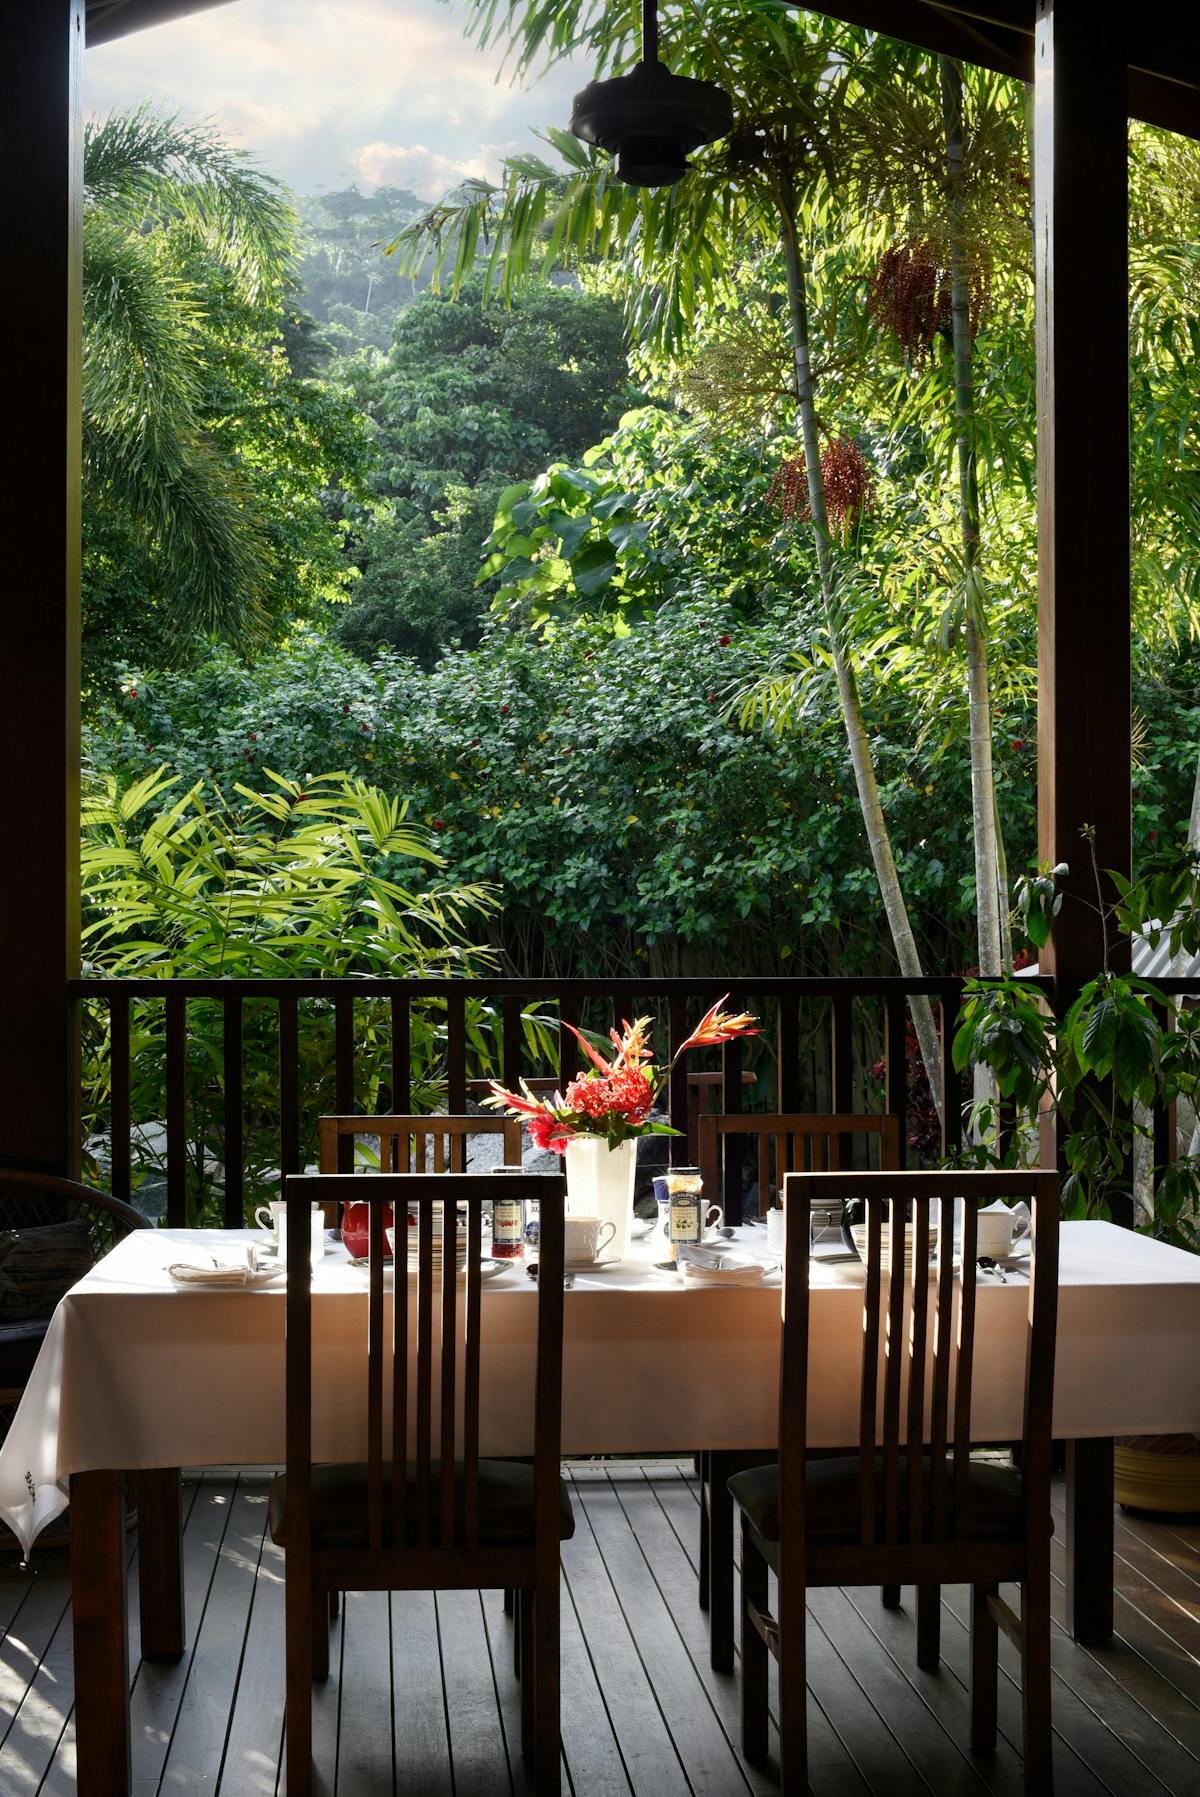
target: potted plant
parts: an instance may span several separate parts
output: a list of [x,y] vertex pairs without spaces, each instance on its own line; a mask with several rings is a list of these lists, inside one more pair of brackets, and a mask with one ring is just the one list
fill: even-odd
[[[1186,844],[1148,855],[1136,882],[1098,869],[1092,851],[1095,903],[1104,927],[1105,957],[1101,972],[1085,985],[1062,1017],[1055,1017],[1038,988],[1019,978],[968,981],[953,1046],[955,1068],[984,1065],[992,1074],[1001,1101],[1015,1108],[1018,1123],[1002,1149],[994,1100],[973,1109],[971,1159],[998,1167],[1026,1163],[1036,1157],[1038,1118],[1048,1112],[1062,1123],[1064,1217],[1109,1219],[1117,1195],[1131,1205],[1138,1229],[1176,1246],[1200,1253],[1200,1128],[1183,1151],[1155,1164],[1154,1114],[1182,1099],[1196,1107],[1200,1096],[1200,1007],[1140,976],[1111,969],[1108,952],[1114,930],[1146,939],[1152,949],[1166,940],[1173,958],[1200,952],[1200,850]],[[1119,1502],[1138,1508],[1200,1511],[1200,1442],[1193,1436],[1163,1436],[1116,1444],[1116,1488]],[[1018,919],[1033,949],[1042,948],[1065,900],[1057,885],[1067,867],[1043,868],[1018,885]]]

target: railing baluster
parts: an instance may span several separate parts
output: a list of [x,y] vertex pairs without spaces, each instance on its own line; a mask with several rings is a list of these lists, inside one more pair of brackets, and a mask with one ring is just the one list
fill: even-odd
[[[670,1139],[670,1164],[678,1164],[684,1159],[679,1147],[686,1149],[688,1134],[688,1087],[686,1066],[680,1060],[670,1074],[668,1094],[669,1122],[680,1134]],[[673,1057],[688,1034],[686,998],[680,994],[672,994],[669,1001],[669,1030],[670,1052]]]
[[110,998],[110,1183],[112,1195],[127,1202],[130,1200],[132,1185],[131,1171],[130,1040],[130,1000],[126,993]]
[[[726,1225],[741,1225],[743,1204],[742,1180],[743,1138],[735,1133],[725,1136],[723,1145],[725,1153],[723,1187]],[[722,1046],[722,1109],[725,1114],[740,1114],[742,1109],[742,1040],[733,1039]]]
[[391,1002],[391,1036],[392,1056],[391,1079],[392,1088],[391,1111],[397,1115],[411,1115],[411,1022],[410,1003],[407,997],[392,997]]
[[[340,993],[334,1000],[335,1033],[335,1108],[338,1115],[349,1115],[354,1113],[354,1023],[353,995]],[[337,1146],[337,1172],[352,1173],[354,1169],[354,1141],[351,1135],[339,1135]],[[388,1167],[381,1165],[381,1171],[390,1171]]]
[[466,1043],[465,998],[461,992],[450,992],[446,999],[447,1025],[447,1093],[448,1109],[451,1114],[462,1114],[466,1108]]
[[778,1054],[777,1081],[778,1111],[782,1114],[795,1114],[801,1111],[799,1058],[800,1046],[798,999],[791,995],[780,996],[778,1010]]
[[509,1091],[517,1091],[522,1073],[523,1041],[522,1012],[522,1001],[520,997],[509,995],[503,1001],[502,1074],[504,1084]]
[[223,1002],[223,1067],[224,1089],[223,1143],[224,1181],[224,1220],[226,1228],[242,1228],[245,1222],[244,1187],[243,1056],[243,1004],[239,997],[226,997]]
[[906,1037],[906,1003],[902,993],[889,994],[885,1004],[886,1030],[885,1036],[886,1080],[885,1108],[887,1113],[896,1117],[898,1121],[900,1168],[907,1167],[908,1100]]
[[573,998],[565,997],[560,1000],[559,1011],[558,1056],[558,1073],[559,1091],[564,1092],[578,1069],[580,1056],[579,1044],[568,1026],[579,1027],[580,1014],[578,1002]]
[[280,1103],[280,1168],[282,1177],[300,1172],[300,1143],[298,1077],[298,998],[282,992],[278,1002]]
[[962,983],[942,998],[940,1010],[941,1025],[942,1135],[943,1155],[949,1159],[962,1147],[963,1124],[963,1078],[953,1066],[952,1053],[953,1036],[962,999]]
[[167,1221],[169,1228],[187,1227],[186,999],[182,993],[168,992],[165,1003],[167,1194]]

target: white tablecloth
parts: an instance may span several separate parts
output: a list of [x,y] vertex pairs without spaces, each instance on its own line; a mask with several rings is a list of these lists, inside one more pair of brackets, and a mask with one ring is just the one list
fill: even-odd
[[[279,1463],[284,1457],[284,1294],[282,1288],[229,1291],[175,1288],[164,1270],[197,1246],[185,1231],[135,1231],[60,1303],[0,1457],[0,1514],[26,1546],[66,1506],[69,1474],[83,1469]],[[654,1270],[659,1241],[636,1243],[624,1266],[579,1277],[565,1298],[563,1449],[568,1454],[771,1446],[776,1437],[780,1286],[777,1273],[755,1288],[685,1289],[678,1275]],[[1064,1438],[1200,1430],[1200,1259],[1103,1223],[1063,1225],[1054,1428]],[[339,1246],[318,1264],[314,1282],[314,1451],[320,1459],[361,1458],[365,1451],[366,1272],[350,1264]],[[482,1452],[529,1452],[535,1293],[519,1266],[483,1288]],[[843,1445],[857,1437],[861,1330],[861,1267],[836,1263],[813,1271],[809,1438],[812,1446]],[[1022,1279],[1001,1285],[981,1279],[978,1290],[973,1432],[978,1441],[1008,1439],[1019,1433],[1028,1288]],[[204,1246],[258,1239],[247,1233],[204,1232]],[[762,1231],[747,1230],[746,1243],[764,1243]]]

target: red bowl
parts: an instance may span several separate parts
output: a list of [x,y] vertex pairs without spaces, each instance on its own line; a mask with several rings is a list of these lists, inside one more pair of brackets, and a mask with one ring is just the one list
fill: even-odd
[[[369,1228],[370,1206],[364,1201],[343,1201],[341,1236],[349,1254],[355,1258],[367,1258],[369,1253]],[[383,1229],[394,1227],[393,1205],[387,1203],[384,1207]],[[389,1261],[392,1257],[384,1239],[384,1258]]]

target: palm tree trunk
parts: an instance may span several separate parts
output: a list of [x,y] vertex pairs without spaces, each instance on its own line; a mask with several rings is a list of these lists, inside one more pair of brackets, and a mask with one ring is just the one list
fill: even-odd
[[[836,600],[834,574],[823,485],[810,358],[807,301],[799,255],[794,213],[784,204],[779,205],[787,271],[790,318],[802,436],[805,453],[808,490],[822,594],[840,702],[861,811],[884,908],[901,973],[908,979],[925,977],[906,907],[879,794],[868,732],[854,671],[845,651]],[[940,1039],[929,998],[913,996],[909,1001],[920,1050],[939,1120],[943,1122]]]
[[947,157],[947,204],[960,521],[965,587],[965,632],[967,656],[972,803],[979,971],[982,977],[998,977],[1002,970],[1001,894],[992,749],[992,728],[986,626],[978,569],[980,545],[980,512],[974,436],[974,407],[968,255],[964,238],[965,210],[961,73],[951,57],[940,55],[939,64]]

